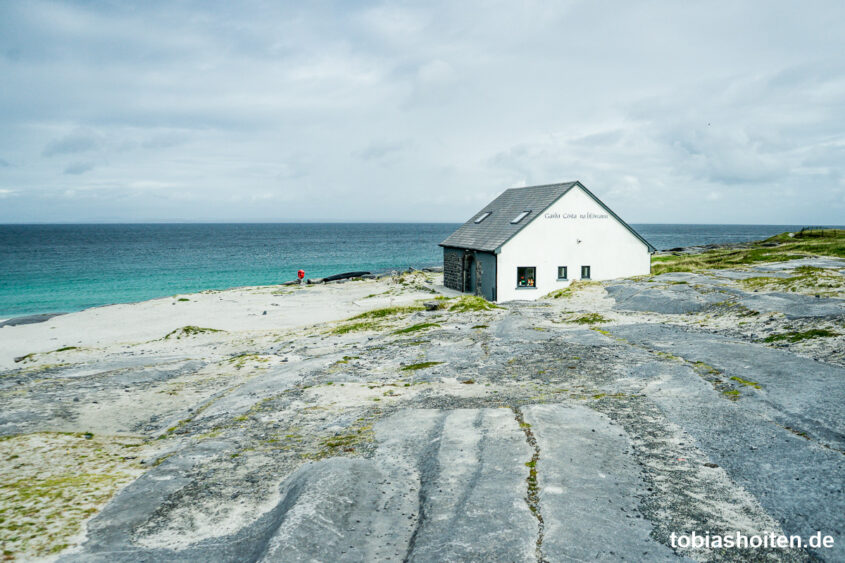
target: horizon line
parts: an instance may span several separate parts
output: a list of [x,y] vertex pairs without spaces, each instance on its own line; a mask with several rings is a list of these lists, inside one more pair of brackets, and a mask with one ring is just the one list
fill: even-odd
[[[329,219],[281,220],[188,220],[184,219],[164,220],[148,219],[149,220],[113,221],[86,220],[80,221],[38,221],[0,222],[0,226],[55,225],[143,225],[166,224],[182,225],[193,224],[223,225],[244,224],[445,224],[462,224],[467,221],[418,221],[396,220],[337,220]],[[721,223],[695,222],[647,222],[629,221],[630,224],[645,225],[690,225],[713,226],[791,226],[837,228],[845,228],[845,225],[840,225],[798,222],[792,223],[745,223],[741,222]]]

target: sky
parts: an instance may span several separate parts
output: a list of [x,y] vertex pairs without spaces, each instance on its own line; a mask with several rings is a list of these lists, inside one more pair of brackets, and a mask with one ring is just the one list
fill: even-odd
[[56,2],[0,1],[0,222],[273,221],[464,221],[506,188],[579,180],[623,218],[634,223],[845,224],[845,3],[837,1],[601,2],[365,2]]

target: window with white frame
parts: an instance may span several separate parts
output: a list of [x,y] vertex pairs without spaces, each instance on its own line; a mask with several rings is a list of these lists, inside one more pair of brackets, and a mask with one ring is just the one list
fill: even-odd
[[517,288],[531,288],[536,287],[536,267],[517,267]]
[[511,219],[511,224],[516,224],[520,222],[531,213],[531,210],[527,210],[520,213],[512,220]]

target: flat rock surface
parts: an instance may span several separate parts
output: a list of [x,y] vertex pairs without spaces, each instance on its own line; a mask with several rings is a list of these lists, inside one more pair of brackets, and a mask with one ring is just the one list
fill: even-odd
[[[5,354],[26,359],[6,362],[0,377],[0,432],[15,449],[3,452],[0,471],[10,477],[2,495],[4,548],[19,557],[83,561],[629,561],[845,560],[845,416],[845,312],[835,291],[817,300],[803,284],[786,293],[778,290],[805,271],[780,267],[747,275],[752,269],[673,274],[576,286],[564,297],[490,308],[448,297],[436,311],[423,308],[439,279],[425,272],[307,289],[262,288],[245,297],[248,311],[276,310],[307,317],[308,291],[316,297],[319,320],[306,325],[282,317],[251,327],[244,317],[215,323],[204,308],[205,326],[182,310],[183,328],[165,322],[107,338],[103,329],[80,345],[50,340],[56,332],[84,331],[92,314],[64,314],[60,330],[49,323],[3,328]],[[673,544],[673,537],[690,534],[795,534],[807,539],[817,532],[834,537],[834,547],[730,549]],[[242,291],[211,293],[205,300],[223,303],[222,318],[236,310]],[[333,317],[325,302],[351,290]],[[73,445],[92,440],[83,457]],[[130,325],[133,305],[119,310]],[[139,323],[152,313],[140,303]]]

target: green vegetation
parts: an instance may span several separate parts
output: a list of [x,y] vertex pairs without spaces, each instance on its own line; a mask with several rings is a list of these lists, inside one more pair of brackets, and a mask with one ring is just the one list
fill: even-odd
[[0,482],[0,542],[3,546],[4,560],[20,559],[27,560],[41,559],[60,552],[72,545],[73,538],[82,531],[84,521],[99,510],[121,486],[136,477],[139,471],[136,459],[140,455],[137,449],[143,446],[142,440],[129,437],[120,438],[95,436],[89,433],[43,433],[10,436],[0,440],[0,474],[5,476]]
[[489,325],[483,324],[478,324],[480,325],[475,325],[470,328],[474,329],[484,329],[489,327]]
[[737,382],[742,385],[747,386],[753,387],[757,389],[762,389],[762,387],[759,383],[748,380],[745,380],[739,377],[735,376],[731,376],[730,379]]
[[365,312],[350,318],[345,322],[337,326],[329,332],[340,335],[354,332],[372,330],[379,330],[383,328],[379,321],[386,321],[393,317],[413,312],[424,310],[423,306],[394,306]]
[[361,442],[369,431],[371,431],[371,427],[369,426],[356,428],[345,434],[330,437],[322,440],[322,445],[330,449],[347,448]]
[[737,390],[723,390],[722,394],[731,399],[735,400],[739,398],[741,393]]
[[172,337],[179,339],[186,337],[190,337],[202,334],[215,333],[224,332],[224,331],[217,329],[199,327],[192,325],[187,325],[174,330],[166,335],[163,339],[169,339]]
[[531,459],[525,463],[529,470],[526,480],[527,490],[524,499],[530,511],[538,521],[539,531],[536,543],[535,556],[538,561],[545,561],[541,549],[545,526],[543,517],[541,511],[537,467],[540,456],[540,448],[534,435],[530,424],[525,421],[523,414],[518,407],[513,406],[511,407],[517,423],[525,435],[526,441],[533,451]]
[[307,454],[304,456],[313,459],[319,459],[355,452],[356,447],[374,440],[374,433],[371,425],[364,425],[364,419],[359,419],[355,424],[344,432],[321,439],[319,443],[321,447],[319,451]]
[[424,307],[420,306],[393,306],[388,308],[377,309],[365,312],[350,318],[349,321],[371,319],[382,319],[402,314],[424,310]]
[[591,313],[576,318],[570,319],[569,322],[580,324],[592,324],[607,323],[612,321],[606,318],[601,315],[597,313]]
[[793,271],[795,275],[785,278],[766,276],[758,276],[745,279],[739,282],[744,288],[753,290],[762,289],[768,289],[780,291],[801,292],[829,295],[840,295],[845,287],[845,277],[836,270],[807,266],[800,266]]
[[695,361],[697,362],[693,362],[693,367],[700,373],[711,375],[720,375],[721,373],[719,370],[708,364],[700,361]]
[[352,323],[348,323],[340,325],[331,330],[332,333],[340,335],[352,332],[371,330],[377,330],[381,328],[381,326],[378,322],[368,321],[361,321],[363,322]]
[[760,315],[759,311],[753,310],[742,304],[735,301],[726,300],[712,304],[720,313],[724,312],[737,315],[741,317],[747,317],[756,316]]
[[187,298],[180,298],[176,300],[179,302],[188,302],[191,300]]
[[336,362],[338,364],[348,364],[350,360],[356,359],[360,359],[360,356],[354,356],[344,355],[342,359]]
[[559,289],[551,292],[545,295],[544,298],[555,299],[563,298],[567,298],[572,296],[574,288],[570,285],[569,287]]
[[786,233],[780,234],[765,240],[752,243],[747,247],[732,249],[717,249],[698,254],[690,254],[659,256],[652,258],[652,274],[659,274],[669,272],[694,272],[703,270],[728,268],[757,263],[783,261],[811,256],[829,256],[845,258],[845,231],[828,229],[798,232],[791,237]]
[[14,358],[14,362],[18,363],[28,361],[34,361],[36,356],[36,353],[30,353],[23,356]]
[[405,334],[419,331],[434,327],[440,327],[440,324],[436,323],[426,322],[428,323],[420,323],[401,329],[395,331],[394,334]]
[[839,336],[837,333],[826,329],[811,329],[801,332],[791,332],[772,334],[763,339],[763,342],[770,343],[780,341],[787,341],[793,343],[808,339]]
[[653,353],[660,358],[677,362],[684,362],[683,358],[670,353],[661,351],[656,349]]
[[424,362],[406,365],[402,367],[402,371],[414,371],[428,368],[437,365],[443,364],[445,362],[433,361],[427,361],[429,362]]
[[418,338],[413,340],[408,340],[397,343],[398,346],[407,347],[414,346],[418,346],[430,342],[430,340]]
[[270,361],[269,357],[251,353],[244,353],[231,357],[228,361],[238,369],[243,368],[247,363],[251,362],[266,363]]
[[459,313],[464,312],[484,311],[502,308],[488,301],[482,297],[473,295],[464,295],[455,301],[449,308],[450,311],[459,312]]
[[551,299],[568,298],[573,296],[575,292],[591,285],[596,285],[597,282],[586,281],[582,280],[574,280],[567,287],[552,291],[544,296],[544,298]]
[[805,439],[809,440],[811,439],[809,435],[805,432],[794,428],[789,426],[784,426],[783,428],[788,431],[792,433]]

